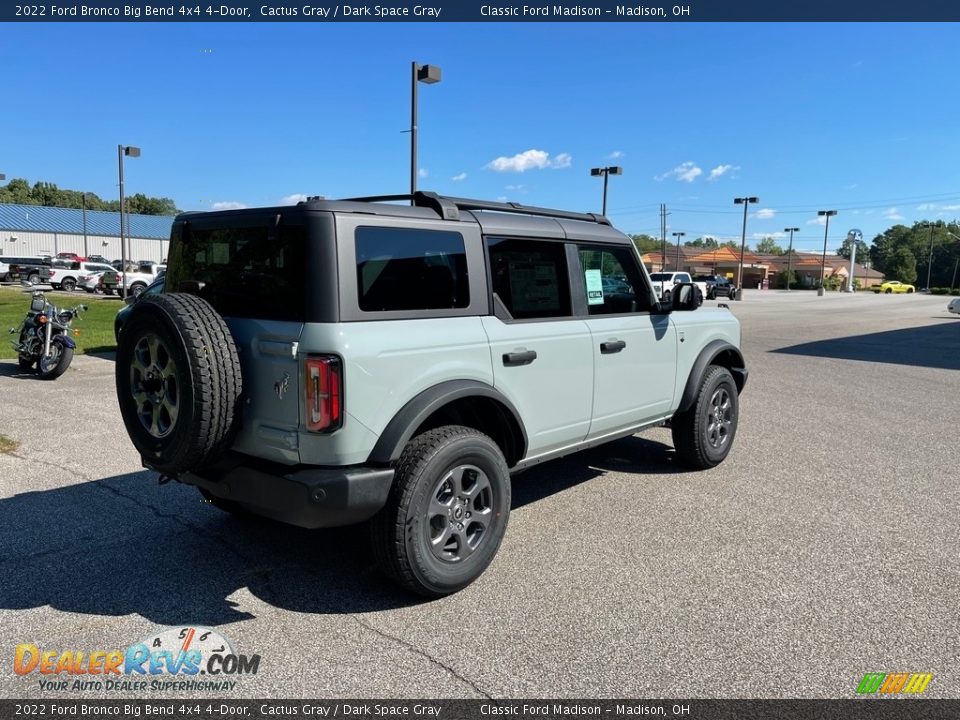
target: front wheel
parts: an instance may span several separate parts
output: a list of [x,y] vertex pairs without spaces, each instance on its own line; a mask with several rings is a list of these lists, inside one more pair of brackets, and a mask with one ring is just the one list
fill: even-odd
[[40,277],[38,273],[32,273],[28,275],[27,281],[31,285],[35,285],[40,283]]
[[893,290],[891,288],[887,288],[885,291],[885,294],[892,294]]
[[686,466],[696,469],[706,469],[716,466],[725,459],[731,448],[736,434],[739,413],[738,394],[735,382],[729,370],[721,366],[711,365],[701,381],[695,400],[691,408],[674,416],[671,423],[673,440],[678,459]]
[[907,288],[906,293],[908,294],[912,294],[914,291],[914,289],[912,288]]
[[498,550],[508,522],[511,490],[508,467],[500,448],[486,435],[474,429],[461,426],[444,426],[424,433],[412,439],[401,454],[387,504],[370,523],[377,562],[385,573],[408,590],[427,597],[439,597],[459,591],[477,579],[489,565]]
[[67,346],[61,342],[52,342],[50,346],[50,355],[41,355],[38,365],[39,374],[41,379],[52,380],[61,376],[68,368],[71,363],[74,353],[74,349]]

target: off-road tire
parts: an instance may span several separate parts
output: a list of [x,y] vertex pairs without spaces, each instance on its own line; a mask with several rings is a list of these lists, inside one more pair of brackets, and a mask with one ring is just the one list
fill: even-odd
[[[702,379],[692,406],[689,410],[675,414],[671,423],[672,435],[677,458],[683,465],[699,470],[712,468],[724,460],[732,447],[735,438],[739,414],[739,400],[735,381],[729,370],[721,366],[711,365]],[[719,397],[728,403],[728,408],[722,411],[723,419],[717,423],[717,409],[714,404]],[[713,445],[711,431],[717,425],[722,429],[717,431],[717,437],[723,441]]]
[[[189,294],[156,294],[143,297],[134,305],[118,339],[115,376],[118,402],[129,437],[147,465],[160,472],[171,474],[202,467],[214,461],[231,442],[239,423],[242,382],[239,358],[235,343],[224,321],[205,300]],[[156,382],[162,385],[154,396],[157,400],[139,407],[151,416],[151,426],[147,428],[139,413],[133,389],[156,388]],[[171,387],[177,413],[164,432],[160,432],[157,408],[171,402]],[[144,358],[150,360],[151,366],[168,368],[163,380],[149,379]],[[151,338],[158,342],[156,356],[149,350]]]
[[[397,463],[395,477],[386,505],[371,521],[373,552],[383,572],[406,589],[425,597],[439,597],[459,591],[477,579],[489,565],[496,553],[506,530],[510,507],[510,482],[509,471],[502,452],[490,437],[472,428],[461,426],[444,426],[426,432],[410,440]],[[478,468],[489,482],[491,497],[489,505],[489,523],[472,554],[458,560],[446,561],[437,557],[429,541],[431,502],[446,476],[464,466]]]

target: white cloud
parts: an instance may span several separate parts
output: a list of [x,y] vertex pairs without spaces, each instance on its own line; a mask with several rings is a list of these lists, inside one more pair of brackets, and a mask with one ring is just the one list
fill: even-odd
[[421,178],[425,178],[429,176],[429,170],[425,168],[420,168],[418,171],[418,176]]
[[771,219],[775,217],[776,213],[775,209],[767,208],[763,208],[753,213],[752,217],[759,219]]
[[778,231],[773,232],[759,233],[753,233],[752,236],[753,239],[761,240],[765,238],[770,238],[777,239],[785,237],[785,233]]
[[526,185],[522,184],[513,184],[507,185],[504,189],[508,191],[519,192],[525,192],[527,187]]
[[924,203],[915,208],[919,211],[928,211],[936,209],[936,205],[933,203]]
[[699,176],[703,173],[702,169],[696,165],[693,161],[687,161],[671,170],[653,179],[660,181],[672,177],[679,181],[691,183]]
[[712,169],[707,180],[713,182],[729,172],[738,170],[740,167],[727,164],[722,164]]
[[281,198],[280,203],[283,205],[294,205],[300,202],[306,201],[308,196],[302,193],[295,193]]
[[508,200],[509,199],[505,196],[498,196],[496,199],[497,202],[507,202]]
[[619,159],[625,156],[623,152],[619,150],[615,150],[608,155],[609,159]]
[[223,201],[219,202],[212,203],[212,210],[216,211],[221,210],[225,210],[242,209],[248,207],[248,206],[242,203],[234,201]]
[[510,157],[504,156],[498,157],[489,163],[486,167],[497,172],[523,172],[533,169],[540,169],[553,168],[557,169],[570,167],[573,157],[568,153],[560,153],[551,159],[548,152],[535,149],[530,149]]
[[858,188],[858,183],[853,183],[848,185],[846,185],[844,189],[851,190]]
[[943,204],[942,209],[948,211],[953,211],[960,210],[960,204],[952,204],[950,205],[944,205]]
[[466,179],[467,175],[467,173],[465,172],[461,172],[451,178],[452,182],[460,182]]
[[826,216],[818,216],[813,219],[806,222],[807,225],[817,225],[824,226],[826,222]]
[[884,211],[882,215],[884,219],[891,220],[903,220],[904,216],[898,212],[898,208],[892,207]]

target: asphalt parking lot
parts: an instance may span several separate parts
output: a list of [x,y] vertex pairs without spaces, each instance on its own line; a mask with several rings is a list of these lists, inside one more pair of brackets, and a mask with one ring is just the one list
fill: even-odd
[[[750,369],[736,445],[726,463],[706,473],[683,472],[672,462],[669,430],[659,429],[533,469],[515,478],[511,523],[497,559],[480,581],[452,598],[418,602],[384,582],[374,569],[362,527],[310,532],[262,521],[239,521],[202,502],[194,488],[157,484],[156,475],[143,471],[118,417],[110,358],[78,355],[68,373],[52,384],[21,375],[14,361],[0,361],[0,432],[21,443],[14,455],[0,455],[0,634],[5,640],[0,696],[9,698],[76,697],[75,693],[40,690],[36,674],[20,678],[11,669],[13,645],[27,642],[58,651],[124,648],[166,626],[216,626],[241,652],[262,655],[259,672],[224,697],[851,697],[865,672],[930,672],[929,697],[960,697],[960,494],[960,447],[955,440],[960,407],[960,317],[947,315],[945,297],[753,292],[730,307],[743,324],[743,345]],[[87,697],[143,697],[151,693],[101,691]]]

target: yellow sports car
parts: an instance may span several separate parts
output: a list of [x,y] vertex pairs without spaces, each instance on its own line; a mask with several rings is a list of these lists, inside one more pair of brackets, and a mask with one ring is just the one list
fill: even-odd
[[906,284],[899,281],[886,281],[880,285],[873,288],[873,292],[886,294],[897,293],[914,293],[916,288],[912,285]]

